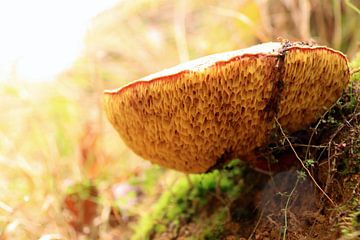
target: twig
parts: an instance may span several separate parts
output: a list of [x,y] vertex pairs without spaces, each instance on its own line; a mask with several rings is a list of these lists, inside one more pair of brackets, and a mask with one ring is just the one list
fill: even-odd
[[360,9],[358,9],[355,5],[350,2],[350,0],[347,0],[345,1],[347,5],[359,14],[360,14]]
[[284,137],[288,143],[290,147],[294,153],[296,157],[299,161],[302,166],[309,176],[316,186],[326,197],[334,207],[338,207],[337,206],[334,202],[326,193],[319,185],[311,174],[309,170],[304,164],[300,157],[298,155],[289,139],[284,132],[284,131],[281,126],[277,118],[275,116],[275,120],[278,125],[281,132]]
[[353,69],[350,71],[350,74],[351,76],[355,74],[360,72],[360,67]]
[[267,216],[268,221],[276,226],[276,227],[280,227],[278,223],[274,220],[272,219],[270,215]]
[[[308,146],[310,146],[311,143],[314,135],[322,121],[325,117],[328,112],[337,104],[335,102],[320,118],[315,127],[310,137],[308,142]],[[305,156],[306,160],[309,156],[308,156],[310,148],[311,147],[308,147],[305,154]]]
[[298,177],[295,183],[294,187],[290,193],[287,199],[284,210],[284,225],[283,230],[284,228],[283,237],[282,239],[285,240],[286,238],[286,236],[288,225],[287,211],[290,201],[291,198],[299,182],[299,177]]
[[319,148],[326,148],[329,146],[325,145],[312,145],[302,144],[298,144],[294,143],[293,146],[298,147],[304,147]]
[[257,228],[261,221],[263,215],[264,209],[264,207],[261,211],[259,218],[252,232],[248,238],[248,240],[252,240],[251,239],[255,233]]

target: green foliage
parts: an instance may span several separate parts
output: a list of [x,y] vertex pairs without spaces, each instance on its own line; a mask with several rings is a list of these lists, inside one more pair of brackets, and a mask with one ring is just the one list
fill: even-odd
[[[147,213],[134,228],[135,230],[135,234],[132,239],[148,239],[151,235],[161,233],[169,229],[171,224],[173,231],[178,231],[180,225],[184,224],[192,220],[192,217],[202,209],[218,194],[229,197],[233,197],[241,193],[242,185],[238,183],[238,179],[241,175],[243,169],[238,165],[239,161],[235,161],[226,166],[224,170],[216,170],[207,174],[191,175],[187,179],[185,176],[178,180],[176,184],[168,190],[163,193],[157,202],[153,207],[152,210]],[[216,218],[220,223],[223,216],[220,214]],[[212,235],[204,233],[204,237]],[[217,231],[220,232],[219,228]]]
[[303,181],[304,180],[305,180],[307,176],[304,170],[298,170],[297,173],[298,179]]
[[313,167],[315,162],[313,159],[305,159],[304,163],[305,167],[310,168],[308,167]]

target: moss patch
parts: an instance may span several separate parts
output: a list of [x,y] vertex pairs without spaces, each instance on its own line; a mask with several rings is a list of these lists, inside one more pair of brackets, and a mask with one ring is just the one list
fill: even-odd
[[[135,231],[134,239],[147,239],[159,236],[175,237],[180,234],[187,235],[186,231],[181,231],[181,226],[186,226],[189,228],[188,233],[192,232],[191,237],[195,234],[203,239],[214,239],[209,237],[215,235],[219,236],[224,233],[226,219],[229,220],[229,210],[231,202],[244,192],[244,183],[243,178],[247,168],[241,165],[240,161],[236,160],[231,162],[221,170],[216,170],[210,173],[205,174],[184,176],[176,182],[174,186],[163,193],[157,202],[147,214],[140,220],[139,224],[134,227]],[[200,224],[204,226],[202,231],[191,229],[194,224]],[[202,217],[198,218],[200,214]]]

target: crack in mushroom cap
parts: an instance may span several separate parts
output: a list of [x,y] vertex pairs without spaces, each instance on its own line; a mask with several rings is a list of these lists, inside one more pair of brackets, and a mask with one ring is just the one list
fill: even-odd
[[[258,148],[268,143],[270,132],[275,127],[275,115],[284,129],[293,132],[308,126],[321,116],[340,96],[350,77],[347,58],[339,52],[326,47],[295,44],[285,47],[281,43],[273,42],[254,46],[246,49],[212,55],[188,62],[146,77],[115,90],[105,91],[104,106],[109,120],[127,145],[137,154],[155,164],[189,173],[201,173],[207,171],[221,161],[237,157],[247,158]],[[268,110],[269,103],[274,100],[274,93],[276,99],[275,108]],[[251,164],[256,165],[253,159],[249,158]],[[282,61],[281,67],[278,61]]]

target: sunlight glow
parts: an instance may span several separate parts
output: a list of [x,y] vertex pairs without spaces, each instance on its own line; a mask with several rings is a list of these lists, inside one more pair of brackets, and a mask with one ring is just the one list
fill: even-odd
[[28,81],[45,81],[53,79],[59,73],[69,67],[80,53],[83,47],[83,38],[91,19],[102,11],[109,8],[115,4],[118,0],[8,0],[0,1],[0,82],[10,80],[15,77]]

